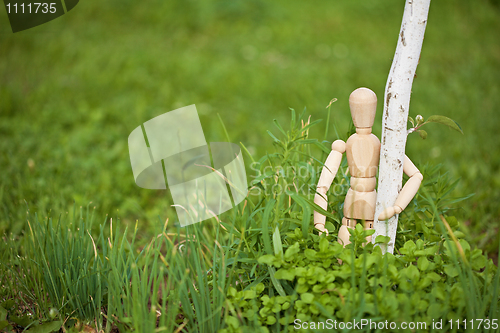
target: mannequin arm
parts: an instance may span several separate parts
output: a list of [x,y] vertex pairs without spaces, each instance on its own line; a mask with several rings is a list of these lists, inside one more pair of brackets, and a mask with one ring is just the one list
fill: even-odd
[[[317,192],[314,199],[314,202],[325,210],[328,208],[328,202],[327,193],[336,175],[342,159],[342,155],[345,151],[345,143],[341,140],[336,140],[332,145],[332,150],[327,159],[321,173],[317,187]],[[324,226],[325,226],[326,217],[320,213],[315,211],[314,214],[314,227],[320,231],[328,233]]]
[[399,194],[393,207],[387,207],[378,217],[379,221],[386,220],[402,212],[413,198],[417,192],[423,179],[422,175],[409,158],[405,155],[403,166],[404,173],[410,177]]

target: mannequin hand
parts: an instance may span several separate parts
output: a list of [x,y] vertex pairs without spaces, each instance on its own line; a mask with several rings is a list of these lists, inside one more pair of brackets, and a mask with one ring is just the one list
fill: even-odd
[[379,222],[380,221],[387,220],[394,216],[394,215],[398,214],[402,212],[402,209],[398,206],[392,206],[394,207],[389,207],[384,210],[378,217]]
[[323,232],[325,232],[327,236],[329,234],[328,230],[324,227],[325,226],[321,224],[317,224],[316,223],[315,228],[320,231],[319,232],[320,236]]

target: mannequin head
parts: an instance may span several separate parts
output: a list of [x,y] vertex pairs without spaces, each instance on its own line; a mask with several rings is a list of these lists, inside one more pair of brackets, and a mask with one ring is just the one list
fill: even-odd
[[358,128],[370,128],[373,126],[376,110],[377,98],[375,93],[371,90],[367,88],[358,88],[352,92],[349,98],[349,102],[352,119],[355,127]]

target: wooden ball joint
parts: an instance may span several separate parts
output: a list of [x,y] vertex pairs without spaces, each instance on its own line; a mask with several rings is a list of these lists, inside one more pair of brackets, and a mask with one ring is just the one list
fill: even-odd
[[[356,128],[356,133],[350,136],[345,144],[342,140],[336,140],[332,145],[332,150],[326,160],[320,176],[314,202],[327,211],[328,201],[327,193],[335,177],[341,162],[343,153],[345,152],[351,177],[350,182],[350,188],[345,198],[344,204],[342,224],[338,234],[338,241],[345,246],[350,243],[348,228],[354,228],[357,220],[363,220],[365,229],[373,229],[376,200],[376,176],[380,154],[380,141],[375,135],[371,133],[376,111],[377,98],[374,92],[366,88],[359,88],[351,93],[349,100],[350,109],[353,123]],[[404,210],[416,193],[423,179],[422,175],[409,158],[405,156],[403,170],[410,178],[399,194],[394,206],[387,208],[378,216],[378,220],[386,220]],[[325,228],[326,217],[318,212],[314,212],[314,226],[321,232],[329,233]],[[371,242],[371,235],[366,240]]]

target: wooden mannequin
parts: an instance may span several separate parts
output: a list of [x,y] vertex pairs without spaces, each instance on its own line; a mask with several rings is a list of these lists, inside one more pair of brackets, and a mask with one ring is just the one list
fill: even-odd
[[[332,151],[329,155],[322,170],[318,184],[314,202],[327,211],[328,202],[327,193],[334,179],[340,165],[343,154],[345,151],[351,177],[350,186],[344,202],[342,225],[338,234],[338,241],[345,246],[350,243],[348,228],[353,228],[358,220],[363,220],[365,229],[373,229],[376,200],[376,176],[380,154],[380,141],[375,135],[371,133],[376,111],[377,98],[374,92],[366,88],[359,88],[351,93],[349,100],[352,119],[357,132],[350,136],[345,144],[342,140],[336,140],[332,145]],[[399,194],[394,206],[387,208],[378,216],[378,220],[386,220],[405,209],[418,190],[423,178],[421,174],[408,157],[404,157],[403,170],[410,178]],[[321,232],[329,233],[325,228],[326,217],[320,213],[314,211],[314,225]],[[366,239],[371,242],[371,235]]]

